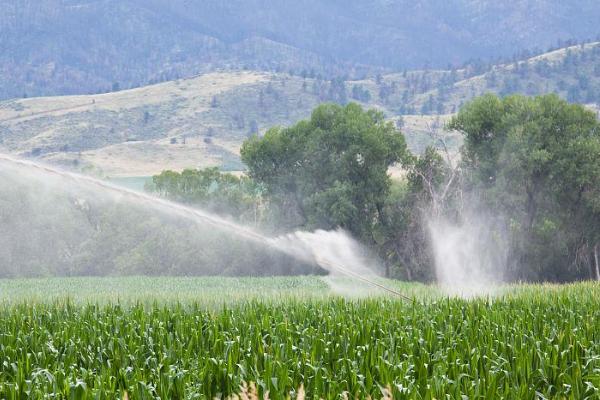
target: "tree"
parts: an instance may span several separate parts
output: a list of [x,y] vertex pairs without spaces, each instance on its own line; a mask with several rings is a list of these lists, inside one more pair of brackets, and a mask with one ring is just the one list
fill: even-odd
[[429,95],[428,99],[423,104],[421,108],[421,114],[427,115],[428,114],[432,113],[435,107],[435,100],[433,96],[434,95]]
[[328,96],[328,100],[344,106],[348,102],[347,93],[345,82],[342,78],[336,78],[331,80],[329,88]]
[[405,125],[405,121],[403,116],[401,114],[396,120],[395,124],[396,124],[397,129],[402,129]]
[[406,145],[403,135],[390,123],[385,121],[382,113],[372,110],[366,111],[356,104],[350,104],[344,107],[330,104],[320,106],[313,111],[311,118],[288,128],[272,128],[262,138],[252,137],[244,143],[241,150],[242,159],[248,167],[248,175],[264,186],[272,204],[282,210],[288,226],[310,229],[320,228],[329,229],[340,227],[348,230],[365,243],[374,243],[376,228],[384,222],[383,209],[390,187],[390,179],[387,174],[388,167],[406,158]]
[[440,213],[440,203],[449,204],[445,199],[449,196],[450,189],[454,179],[455,171],[451,169],[439,153],[432,147],[428,147],[422,155],[409,157],[405,164],[405,168],[408,173],[404,181],[394,182],[384,208],[384,217],[387,221],[383,225],[380,233],[381,239],[379,249],[379,253],[386,262],[388,269],[393,266],[393,272],[387,275],[392,277],[409,280],[431,281],[434,275],[432,268],[434,261],[426,225],[423,223],[424,217],[432,212]]
[[238,177],[234,175],[220,172],[217,167],[201,169],[186,169],[180,173],[172,171],[164,171],[160,174],[153,177],[150,189],[160,195],[176,201],[200,206],[205,209],[220,214],[234,216],[239,220],[256,224],[262,219],[261,213],[262,195],[261,187],[247,177]]
[[388,103],[389,97],[395,92],[395,88],[392,84],[388,85],[384,83],[382,83],[379,87],[379,96],[382,102],[386,103],[387,101]]
[[511,227],[512,241],[511,256],[515,277],[524,279],[565,280],[589,275],[595,270],[592,266],[600,238],[600,139],[600,125],[594,114],[579,105],[572,105],[554,95],[535,97],[512,96],[502,100],[492,95],[486,95],[466,105],[450,123],[449,128],[460,131],[465,137],[463,160],[469,183],[472,189],[481,191],[484,199],[490,208],[505,216]]

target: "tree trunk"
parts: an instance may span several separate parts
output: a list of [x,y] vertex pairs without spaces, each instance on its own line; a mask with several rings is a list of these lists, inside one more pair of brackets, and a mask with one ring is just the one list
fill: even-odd
[[596,280],[600,282],[600,274],[599,255],[599,244],[597,243],[594,247],[594,260],[595,266]]

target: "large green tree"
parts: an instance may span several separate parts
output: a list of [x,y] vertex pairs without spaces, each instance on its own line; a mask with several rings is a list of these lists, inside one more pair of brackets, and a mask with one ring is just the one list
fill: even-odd
[[386,122],[382,113],[374,110],[364,111],[357,103],[344,106],[328,104],[317,107],[309,119],[287,128],[273,128],[262,137],[255,136],[244,143],[241,150],[242,159],[247,166],[249,176],[264,185],[273,205],[279,209],[284,221],[284,228],[301,227],[309,229],[341,227],[348,230],[366,243],[376,243],[378,230],[385,221],[383,213],[391,182],[387,172],[390,166],[403,160],[406,155],[406,144],[403,136],[391,123]]
[[487,206],[506,216],[511,229],[512,245],[512,262],[516,278],[562,280],[595,275],[596,263],[594,259],[600,239],[600,131],[600,125],[595,115],[580,105],[570,104],[554,95],[536,97],[512,96],[502,99],[487,94],[466,105],[450,123],[448,127],[464,133],[465,142],[463,150],[464,173],[471,190],[478,190]]

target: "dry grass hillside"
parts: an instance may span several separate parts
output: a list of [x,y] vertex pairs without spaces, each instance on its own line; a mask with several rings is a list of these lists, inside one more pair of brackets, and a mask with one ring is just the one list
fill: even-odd
[[[0,103],[0,144],[5,151],[23,156],[37,157],[50,162],[106,176],[145,176],[155,174],[165,169],[179,170],[191,167],[219,166],[226,170],[239,170],[243,168],[239,160],[239,149],[242,142],[255,131],[264,132],[267,128],[278,125],[288,125],[309,116],[312,109],[326,100],[328,82],[282,74],[250,72],[221,72],[124,91],[97,95],[50,97],[13,100]],[[445,117],[421,116],[403,116],[405,130],[411,147],[418,151],[431,142],[430,132],[442,128]],[[379,108],[391,118],[399,119],[375,100],[364,105]]]
[[72,168],[110,177],[153,175],[163,170],[218,166],[225,170],[242,170],[238,151],[244,140],[251,135],[277,125],[286,126],[308,117],[317,104],[330,101],[342,102],[357,101],[365,106],[379,109],[403,131],[411,150],[419,152],[436,141],[436,137],[443,136],[451,149],[456,150],[460,145],[460,138],[443,130],[444,125],[452,114],[465,102],[488,91],[503,95],[518,93],[532,95],[556,93],[570,101],[583,103],[596,110],[600,101],[600,41],[564,48],[516,62],[494,65],[480,73],[472,66],[456,70],[420,70],[391,74],[358,81],[325,80],[318,77],[260,72],[219,72],[106,94],[19,99],[0,102],[0,150],[23,156],[35,157]]
[[484,73],[458,80],[448,86],[438,87],[418,94],[411,98],[410,103],[414,109],[422,110],[427,102],[434,98],[435,103],[440,103],[439,109],[443,112],[453,112],[468,100],[488,92],[504,95],[519,93],[530,95],[536,95],[548,93],[556,93],[572,102],[593,103],[600,101],[600,42],[592,42],[560,49],[532,57],[518,62],[496,65]]
[[[240,144],[253,127],[270,126],[305,116],[305,111],[318,103],[309,94],[294,100],[307,104],[299,110],[287,104],[291,97],[268,113],[260,114],[260,102],[269,110],[279,91],[274,85],[283,85],[271,74],[241,72],[237,73],[215,73],[119,92],[97,95],[50,97],[15,100],[0,103],[0,130],[3,147],[12,153],[33,156],[82,168],[93,168],[104,175],[146,175],[158,172],[162,169],[220,165],[232,169],[240,168],[237,153]],[[291,80],[285,83],[293,87],[299,83]],[[263,88],[267,93],[260,95]],[[291,91],[302,92],[296,88]],[[249,107],[249,103],[257,103]]]

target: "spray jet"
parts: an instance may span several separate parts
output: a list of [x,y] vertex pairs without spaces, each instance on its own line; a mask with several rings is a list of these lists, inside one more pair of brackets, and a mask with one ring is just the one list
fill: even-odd
[[412,299],[389,287],[376,282],[368,278],[341,266],[325,260],[324,259],[316,258],[315,260],[317,264],[330,271],[337,271],[350,277],[358,279],[371,285],[379,288],[385,291],[401,298],[408,301],[412,301]]
[[[330,272],[338,272],[376,287],[410,302],[413,300],[393,289],[372,280],[362,274],[345,267],[339,263],[328,260],[320,256],[310,248],[306,250],[306,242],[304,242],[304,251],[300,250],[303,246],[284,246],[278,240],[263,235],[249,228],[201,210],[176,203],[144,193],[117,186],[107,182],[88,176],[64,171],[35,162],[16,158],[0,153],[0,161],[12,164],[21,167],[39,170],[45,173],[54,175],[80,183],[90,185],[138,200],[155,206],[164,208],[170,211],[202,223],[211,225],[218,229],[225,229],[241,237],[285,253],[297,258],[305,260],[309,259]],[[79,198],[75,206],[86,209],[85,200]],[[291,235],[288,239],[295,236]]]

